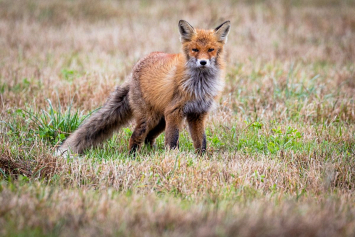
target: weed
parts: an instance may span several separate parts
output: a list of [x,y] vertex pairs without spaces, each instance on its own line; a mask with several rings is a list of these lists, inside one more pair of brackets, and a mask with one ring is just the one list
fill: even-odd
[[84,115],[77,110],[73,113],[71,112],[72,107],[71,103],[63,114],[61,112],[61,108],[60,103],[57,109],[54,108],[51,101],[47,98],[48,105],[48,109],[44,110],[42,109],[40,113],[36,113],[32,111],[28,111],[19,109],[16,111],[19,113],[23,113],[35,124],[33,132],[38,135],[41,139],[48,140],[50,143],[55,144],[63,140],[70,135],[70,133],[76,129],[92,112]]

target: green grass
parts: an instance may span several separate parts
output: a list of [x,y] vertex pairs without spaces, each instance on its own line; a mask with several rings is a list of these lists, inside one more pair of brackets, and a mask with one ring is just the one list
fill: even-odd
[[[64,140],[67,137],[89,116],[93,113],[92,112],[85,115],[77,110],[73,113],[71,103],[67,108],[65,112],[61,113],[61,106],[58,102],[58,108],[54,108],[52,104],[51,100],[47,99],[48,107],[45,111],[43,108],[40,112],[35,112],[28,110],[17,109],[15,113],[16,113],[18,119],[21,118],[27,122],[30,122],[31,129],[27,131],[26,137],[31,141],[31,136],[38,136],[41,140],[47,141],[51,144],[57,144]],[[14,135],[14,139],[15,137],[20,135],[18,131],[24,129],[16,129],[16,126],[20,126],[18,121],[15,120],[11,123],[7,123],[10,129],[7,135]]]

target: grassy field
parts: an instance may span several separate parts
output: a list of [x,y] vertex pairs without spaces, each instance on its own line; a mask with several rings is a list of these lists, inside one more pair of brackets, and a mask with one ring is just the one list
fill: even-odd
[[[251,1],[139,1],[0,0],[0,236],[109,236],[114,235],[137,236],[355,236],[355,2],[329,0]],[[143,147],[135,159],[128,155],[128,140],[132,132],[133,124],[121,130],[99,148],[89,150],[79,159],[64,159],[53,156],[55,147],[77,127],[83,119],[102,105],[115,86],[123,82],[137,60],[152,51],[179,52],[180,46],[177,24],[181,18],[200,28],[212,28],[227,20],[231,20],[232,26],[226,49],[227,73],[225,90],[217,108],[209,116],[207,127],[208,153],[203,156],[196,156],[186,127],[180,135],[180,150],[164,151],[164,135],[159,136],[156,149]]]

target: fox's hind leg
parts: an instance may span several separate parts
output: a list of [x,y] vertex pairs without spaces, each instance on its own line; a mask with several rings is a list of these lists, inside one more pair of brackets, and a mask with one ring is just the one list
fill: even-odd
[[[147,137],[150,141],[151,140],[161,133],[161,126],[163,126],[163,124],[160,124],[160,120],[155,118],[150,117],[149,119],[145,118],[146,117],[142,117],[138,119],[137,118],[137,123],[129,142],[129,150],[131,154],[136,152],[138,150],[144,140],[145,141]],[[164,126],[165,128],[165,120],[164,122]]]
[[150,130],[145,139],[145,144],[151,147],[153,147],[155,142],[155,139],[165,130],[166,124],[165,119],[166,118],[162,117],[159,122],[154,128]]
[[138,119],[137,122],[136,126],[132,135],[129,142],[129,150],[131,154],[136,152],[140,146],[142,142],[146,136],[149,130],[148,129],[148,125],[146,119]]

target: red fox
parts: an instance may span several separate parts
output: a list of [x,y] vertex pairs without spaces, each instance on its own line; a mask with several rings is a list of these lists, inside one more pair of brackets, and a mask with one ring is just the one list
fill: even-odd
[[213,104],[219,97],[223,89],[224,83],[224,67],[223,50],[230,28],[230,21],[225,22],[213,30],[194,29],[187,21],[179,20],[180,40],[182,44],[182,53],[176,54],[170,54],[159,52],[154,52],[142,59],[135,65],[131,74],[123,85],[117,87],[102,108],[85,121],[80,127],[65,140],[58,150],[61,154],[67,151],[81,153],[90,147],[95,146],[111,136],[113,132],[134,118],[136,125],[133,133],[129,141],[129,153],[135,153],[142,143],[153,146],[157,136],[165,130],[165,147],[172,149],[178,146],[179,132],[182,126],[182,122],[186,118],[194,147],[199,154],[206,151],[205,123],[207,115]]

